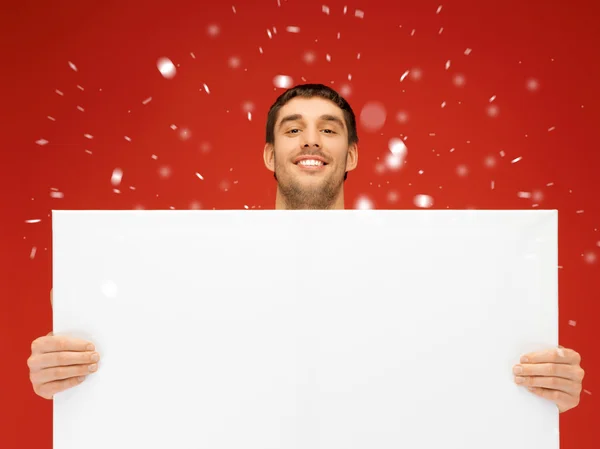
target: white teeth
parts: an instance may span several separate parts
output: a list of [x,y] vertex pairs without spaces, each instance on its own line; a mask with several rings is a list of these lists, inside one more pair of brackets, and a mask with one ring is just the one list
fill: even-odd
[[311,166],[318,166],[323,165],[323,162],[318,160],[303,160],[298,162],[298,165]]

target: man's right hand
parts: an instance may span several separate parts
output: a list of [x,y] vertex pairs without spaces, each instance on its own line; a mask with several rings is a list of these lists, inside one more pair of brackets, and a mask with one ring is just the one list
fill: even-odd
[[[37,338],[31,345],[32,352],[27,362],[30,370],[30,379],[35,393],[46,399],[52,399],[56,393],[69,389],[83,382],[88,374],[95,372],[98,368],[99,354],[95,352],[95,347],[91,342],[66,336],[53,336],[51,332],[48,336]],[[53,305],[53,291],[51,288],[50,297],[51,305]]]
[[38,338],[32,342],[32,352],[27,362],[30,370],[30,380],[36,394],[46,399],[52,399],[55,394],[73,387],[79,384],[90,374],[96,371],[98,367],[99,354],[95,352],[94,345],[88,341],[66,336],[55,336],[51,335]]

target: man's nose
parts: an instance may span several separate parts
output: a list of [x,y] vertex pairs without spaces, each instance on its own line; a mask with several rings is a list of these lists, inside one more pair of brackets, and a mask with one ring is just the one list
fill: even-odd
[[310,147],[314,147],[319,148],[320,146],[319,136],[317,132],[311,131],[306,130],[303,134],[302,147],[305,148]]

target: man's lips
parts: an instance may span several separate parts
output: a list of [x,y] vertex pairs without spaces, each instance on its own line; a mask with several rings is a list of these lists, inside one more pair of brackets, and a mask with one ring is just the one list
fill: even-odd
[[[301,156],[297,157],[294,161],[294,164],[299,165],[301,165],[300,162],[305,161],[312,161],[321,162],[323,166],[324,165],[327,165],[327,161],[323,158],[319,156],[303,155],[305,156]],[[318,164],[313,164],[309,166],[321,166]],[[305,163],[303,166],[307,166]]]

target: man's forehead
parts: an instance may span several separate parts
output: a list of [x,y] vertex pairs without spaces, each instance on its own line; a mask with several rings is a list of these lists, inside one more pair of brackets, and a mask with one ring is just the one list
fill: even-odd
[[322,115],[327,115],[336,117],[343,121],[343,114],[341,109],[336,104],[329,100],[318,97],[308,98],[296,97],[291,100],[282,107],[279,112],[278,121],[279,122],[285,117],[291,115],[300,115],[304,118],[318,120]]

